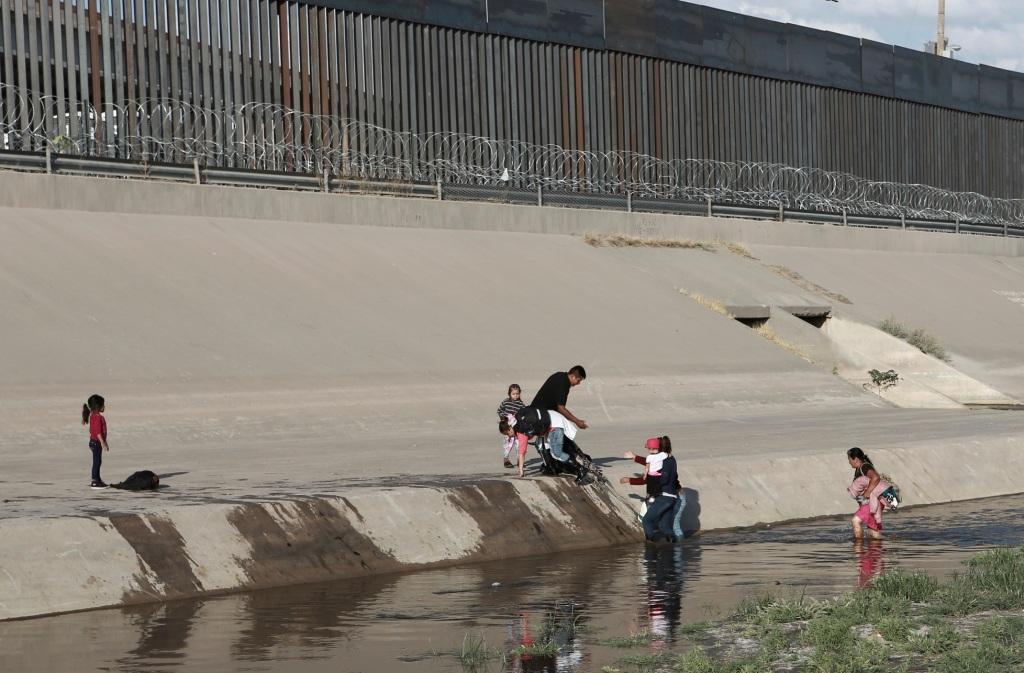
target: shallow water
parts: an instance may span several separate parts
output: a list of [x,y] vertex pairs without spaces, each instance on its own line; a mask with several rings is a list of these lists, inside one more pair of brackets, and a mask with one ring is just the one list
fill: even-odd
[[[707,533],[676,546],[629,546],[298,587],[124,609],[113,609],[0,624],[0,672],[15,673],[34,671],[307,672],[320,673],[466,671],[454,653],[463,643],[480,638],[506,655],[475,671],[555,671],[577,673],[596,671],[627,653],[644,653],[673,646],[680,624],[727,615],[745,596],[769,592],[787,595],[829,596],[864,585],[882,570],[903,567],[946,576],[983,547],[1019,545],[1024,539],[1024,495],[906,510],[886,518],[888,540],[856,546],[850,541],[846,517],[732,532]],[[564,646],[556,657],[521,657],[511,653],[517,645],[536,640],[547,626]],[[645,630],[653,634],[651,644],[625,651],[599,644],[604,639]]]

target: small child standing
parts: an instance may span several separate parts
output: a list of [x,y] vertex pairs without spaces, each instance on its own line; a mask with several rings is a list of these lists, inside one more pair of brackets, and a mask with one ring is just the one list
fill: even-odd
[[82,410],[82,425],[89,425],[89,447],[92,453],[91,488],[96,489],[106,488],[108,486],[101,480],[100,471],[103,451],[110,451],[107,442],[107,427],[105,419],[102,414],[105,410],[105,401],[102,396],[95,394],[89,397]]
[[[500,426],[502,422],[507,422],[509,416],[513,416],[526,406],[521,399],[521,387],[517,384],[511,384],[508,389],[508,397],[501,402],[497,410],[499,426],[499,432],[501,432]],[[506,435],[502,445],[504,465],[505,468],[512,468],[516,466],[509,459],[510,455],[516,444],[516,440],[514,434],[510,437]]]

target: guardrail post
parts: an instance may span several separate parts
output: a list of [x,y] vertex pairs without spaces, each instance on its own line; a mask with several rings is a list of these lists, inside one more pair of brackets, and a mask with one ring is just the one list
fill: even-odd
[[632,208],[632,193],[629,191],[627,191],[626,196],[626,207],[627,213],[632,213],[633,209]]
[[904,212],[901,212],[900,216],[901,222],[901,228],[905,230],[906,228],[906,216]]
[[710,196],[706,198],[706,207],[707,205],[706,212],[708,218],[713,217],[712,199]]
[[202,184],[202,180],[201,171],[199,163],[198,158],[193,158],[193,168],[195,184],[200,185]]
[[539,206],[543,206],[543,199],[542,186],[538,184],[537,191],[537,205]]
[[1003,229],[1003,235],[1004,237],[1008,236],[1008,226],[1006,222],[1004,222]]
[[778,209],[778,218],[780,222],[784,221],[784,206],[782,202],[780,201]]
[[329,182],[330,178],[329,170],[325,167],[323,170],[323,192],[326,193],[330,192]]
[[442,182],[439,178],[436,183],[437,200],[443,200],[443,189]]
[[845,207],[842,210],[842,225],[844,226],[848,226],[847,213],[847,211]]
[[955,231],[956,233],[960,233],[960,218],[958,217],[956,218]]
[[46,174],[53,174],[53,168],[52,161],[51,148],[47,145],[45,153],[45,158]]

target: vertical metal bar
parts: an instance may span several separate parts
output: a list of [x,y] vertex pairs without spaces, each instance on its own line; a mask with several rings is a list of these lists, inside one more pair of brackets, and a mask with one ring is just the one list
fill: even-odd
[[77,142],[79,138],[78,93],[78,83],[76,77],[76,63],[84,69],[84,63],[76,58],[75,41],[75,18],[73,12],[73,6],[71,2],[61,1],[64,15],[64,24],[65,54],[67,65],[66,74],[68,121],[68,134],[70,138]]
[[17,84],[19,94],[16,99],[18,104],[18,118],[21,122],[21,140],[22,148],[31,148],[30,128],[32,111],[31,106],[26,99],[29,93],[30,85],[28,79],[27,61],[29,54],[29,49],[26,43],[25,28],[25,19],[26,13],[25,0],[16,0],[14,19],[15,25],[16,48],[13,56],[17,65]]
[[[28,62],[29,86],[28,96],[31,107],[31,115],[35,115],[40,108],[41,76],[41,59],[38,36],[39,32],[37,24],[37,8],[39,0],[27,0],[27,10],[28,50],[26,57]],[[36,120],[36,133],[41,132],[44,136],[48,136],[49,119]],[[37,138],[32,138],[30,146],[33,150],[39,145]]]
[[[62,34],[62,0],[42,0],[44,15],[52,22],[48,30],[44,24],[44,32],[50,33],[52,46],[52,57],[54,68],[54,97],[56,117],[55,122],[55,134],[62,137],[67,136],[68,132],[67,126],[65,73],[69,71],[69,65],[71,60],[65,52]],[[48,74],[50,70],[50,64],[51,52],[49,48],[44,48],[44,70]]]
[[123,33],[124,17],[123,0],[112,0],[111,12],[109,18],[112,28],[113,71],[114,105],[113,121],[115,125],[116,135],[116,143],[113,148],[119,156],[125,156],[127,151],[126,141],[128,132],[124,115],[126,109],[125,102],[125,89],[126,79],[124,71]]
[[124,38],[124,51],[126,84],[125,129],[127,133],[127,153],[133,157],[139,155],[137,106],[140,97],[137,91],[138,73],[136,57],[134,6],[133,0],[123,0],[124,4],[122,15],[122,30]]
[[148,45],[146,6],[145,0],[131,0],[132,11],[134,18],[134,23],[136,59],[137,87],[140,108],[138,124],[139,141],[138,148],[140,155],[148,152],[148,139],[150,135],[149,103],[144,101],[149,97],[150,75],[147,58],[149,54]]
[[[14,72],[15,55],[17,47],[13,40],[12,22],[14,21],[14,5],[12,0],[0,0],[0,36],[2,36],[5,51],[3,61],[3,81],[6,86],[2,87],[4,95],[3,101],[4,109],[3,124],[10,123],[17,117],[15,89],[16,82]],[[2,125],[4,135],[0,137],[0,147],[4,146],[9,139],[7,135],[12,129]]]
[[112,11],[111,0],[99,0],[101,11],[102,65],[103,87],[103,98],[104,102],[103,111],[105,122],[104,152],[106,156],[114,156],[116,152],[115,105],[113,87],[113,68],[111,27]]
[[90,117],[90,102],[93,94],[90,90],[90,58],[87,38],[92,36],[91,26],[87,33],[87,5],[83,0],[77,3],[78,12],[77,21],[79,58],[78,60],[81,101],[81,137],[75,139],[80,141],[82,148],[86,154],[91,154],[93,150],[91,140],[94,127]]

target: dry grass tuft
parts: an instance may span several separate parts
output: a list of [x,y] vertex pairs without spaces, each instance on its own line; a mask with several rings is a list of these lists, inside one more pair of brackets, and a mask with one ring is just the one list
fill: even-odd
[[683,239],[644,238],[623,234],[604,234],[589,232],[584,235],[583,240],[588,244],[594,247],[638,247],[661,248],[698,249],[710,252],[715,252],[715,245],[706,242]]
[[747,247],[739,243],[727,241],[718,241],[717,244],[729,252],[741,257],[752,260],[759,260],[749,250]]
[[767,267],[777,274],[789,280],[803,289],[820,294],[834,301],[852,306],[853,302],[843,295],[832,292],[825,288],[804,278],[801,274],[783,265],[772,265]]
[[762,324],[752,329],[759,335],[769,341],[789,351],[808,362],[813,363],[811,359],[795,345],[782,338],[770,327],[766,324]]
[[679,292],[693,300],[697,303],[719,314],[729,318],[734,317],[720,300],[713,298],[707,297],[699,293],[689,291],[685,289],[679,289]]

